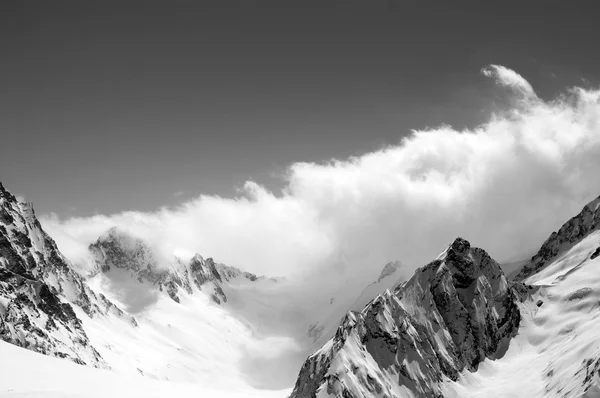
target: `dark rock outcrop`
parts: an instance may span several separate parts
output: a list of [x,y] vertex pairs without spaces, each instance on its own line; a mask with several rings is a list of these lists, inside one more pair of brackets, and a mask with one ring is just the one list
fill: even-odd
[[164,265],[157,259],[153,251],[144,241],[125,232],[113,227],[100,236],[97,241],[89,246],[89,250],[95,261],[96,266],[90,277],[101,272],[105,273],[114,268],[130,271],[132,277],[136,278],[140,283],[147,282],[156,285],[160,291],[165,291],[174,301],[179,302],[178,289],[180,288],[191,295],[192,291],[185,268],[178,259],[173,258],[173,264]]

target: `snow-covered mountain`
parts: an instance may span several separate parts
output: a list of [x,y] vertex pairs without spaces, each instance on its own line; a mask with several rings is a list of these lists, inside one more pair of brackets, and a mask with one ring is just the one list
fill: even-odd
[[69,359],[76,363],[115,370],[125,374],[140,374],[157,379],[201,383],[206,386],[225,385],[232,388],[248,389],[246,364],[249,353],[259,352],[269,356],[274,349],[291,346],[292,342],[266,333],[260,326],[247,321],[258,310],[252,305],[245,305],[246,317],[240,317],[235,310],[254,292],[271,289],[279,284],[276,280],[259,277],[196,255],[187,261],[173,257],[169,262],[161,261],[143,241],[122,231],[110,228],[89,248],[96,265],[88,275],[80,275],[58,249],[54,241],[44,232],[30,204],[20,202],[0,185],[0,339],[48,355]]
[[[524,273],[531,275],[523,280],[537,289],[532,297],[521,304],[521,324],[518,334],[511,342],[507,352],[501,360],[483,362],[476,373],[465,372],[459,380],[446,386],[445,396],[452,397],[590,397],[600,397],[600,340],[598,333],[600,322],[600,231],[591,225],[597,225],[597,215],[591,216],[590,212],[597,213],[597,199],[586,206],[581,213],[563,225],[557,233],[553,233],[534,257],[534,267],[541,264],[536,274],[526,269]],[[561,249],[555,249],[562,240]]]
[[[600,396],[600,341],[597,337],[600,296],[600,198],[596,199],[549,237],[529,262],[504,265],[517,278],[513,282],[487,253],[458,238],[432,262],[417,270],[407,281],[402,280],[400,262],[386,263],[376,281],[338,283],[339,290],[328,290],[331,278],[348,278],[334,271],[302,284],[254,275],[195,254],[191,259],[159,256],[145,241],[121,229],[110,228],[88,247],[94,266],[84,276],[76,271],[41,227],[30,204],[20,202],[0,185],[0,338],[15,346],[0,343],[0,375],[13,383],[0,385],[0,396],[113,396],[205,395],[217,397],[285,396],[291,393],[291,398],[320,397],[556,397]],[[77,374],[82,383],[69,381]],[[45,358],[22,348],[55,358]],[[23,382],[24,373],[33,381]]]
[[162,263],[158,260],[153,250],[142,240],[113,227],[100,236],[97,241],[88,247],[95,261],[95,268],[91,275],[92,277],[99,273],[109,273],[113,267],[127,272],[131,278],[135,278],[141,283],[147,282],[158,287],[160,291],[165,290],[174,301],[180,302],[179,291],[181,290],[188,294],[193,294],[192,284],[202,291],[207,291],[216,303],[226,302],[227,298],[222,288],[222,283],[227,283],[237,278],[244,278],[250,281],[255,281],[259,279],[256,275],[222,264],[216,264],[212,258],[204,259],[200,254],[196,254],[187,262],[174,256],[170,262]]
[[471,248],[468,242],[458,238],[433,262],[418,270],[412,278],[395,289],[378,296],[361,311],[348,313],[333,338],[305,361],[292,393],[291,398],[358,397],[600,397],[600,341],[598,337],[600,292],[600,261],[599,198],[593,201],[549,237],[532,259],[523,265],[514,282],[508,280],[499,265],[482,250]]
[[475,370],[483,359],[501,356],[510,338],[516,334],[519,325],[520,315],[512,283],[508,282],[498,264],[483,250],[471,247],[467,241],[458,238],[436,260],[416,272],[412,278],[392,292],[388,290],[367,305],[362,311],[348,313],[333,338],[307,360],[303,366],[292,394],[292,398],[323,396],[356,397],[405,396],[440,396],[440,383],[447,379],[456,380],[463,369]]
[[[43,231],[30,205],[22,203],[2,188],[2,268],[1,314],[3,339],[51,355],[66,357],[78,362],[111,369],[127,374],[141,374],[158,379],[199,383],[209,386],[226,382],[239,387],[281,388],[291,385],[304,358],[333,334],[340,320],[349,309],[361,309],[371,298],[398,283],[398,263],[391,263],[385,266],[378,280],[337,291],[329,291],[330,282],[324,277],[319,283],[308,283],[311,289],[298,288],[299,284],[282,279],[260,277],[197,255],[189,259],[159,256],[144,240],[117,228],[109,228],[88,247],[93,266],[81,274],[63,257],[50,237]],[[34,295],[39,294],[47,301],[47,290],[55,304],[47,305]],[[56,337],[58,332],[49,333],[54,321],[65,336]],[[25,305],[21,290],[33,295]],[[30,288],[31,283],[42,288]],[[54,306],[67,314],[58,313]],[[36,243],[29,249],[29,241]],[[335,273],[330,278],[341,277]]]
[[508,397],[524,396],[531,397],[600,397],[600,390],[598,386],[600,366],[600,343],[597,332],[600,327],[600,319],[597,315],[600,301],[600,261],[592,255],[600,246],[600,234],[595,232],[582,240],[546,267],[542,273],[533,276],[539,279],[532,283],[539,288],[532,298],[521,305],[522,320],[518,335],[512,340],[509,349],[501,360],[483,362],[476,373],[465,373],[457,382],[447,386],[446,397],[487,397],[491,396]]

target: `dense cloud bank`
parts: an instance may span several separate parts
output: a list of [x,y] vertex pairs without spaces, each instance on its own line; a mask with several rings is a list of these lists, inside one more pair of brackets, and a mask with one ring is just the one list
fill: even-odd
[[457,236],[462,236],[500,260],[512,260],[529,255],[537,249],[549,234],[600,193],[600,91],[574,88],[561,97],[549,102],[539,99],[530,84],[516,72],[501,66],[492,65],[482,70],[483,74],[496,80],[501,90],[509,90],[514,101],[512,109],[492,116],[488,122],[471,130],[458,131],[449,126],[414,131],[399,144],[356,157],[324,163],[297,163],[289,166],[286,188],[279,195],[249,181],[238,198],[203,196],[172,209],[162,209],[153,213],[129,212],[85,218],[60,219],[51,215],[43,217],[42,222],[66,256],[79,265],[86,267],[86,247],[108,228],[117,225],[151,242],[164,257],[175,253],[190,257],[195,251],[258,274],[290,276],[308,275],[328,269],[345,270],[352,278],[375,277],[387,261],[399,259],[408,273],[432,259]]

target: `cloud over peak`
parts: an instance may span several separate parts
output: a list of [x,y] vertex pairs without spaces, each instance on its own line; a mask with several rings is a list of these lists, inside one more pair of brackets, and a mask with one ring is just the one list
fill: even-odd
[[117,225],[147,239],[162,253],[198,253],[258,274],[292,276],[320,274],[329,269],[344,270],[346,277],[375,279],[387,261],[400,260],[407,275],[415,268],[431,260],[457,236],[462,236],[500,260],[510,260],[529,255],[539,247],[548,235],[600,193],[600,181],[597,176],[600,165],[600,91],[577,88],[550,102],[539,99],[530,84],[515,71],[499,65],[491,65],[482,72],[510,90],[519,102],[517,111],[494,116],[486,123],[475,128],[458,131],[449,126],[414,131],[398,144],[359,156],[325,163],[295,163],[288,168],[287,185],[281,194],[276,194],[253,182],[246,183],[239,197],[225,198],[204,195],[176,207],[150,213],[132,212],[85,218],[60,219],[46,216],[42,221],[66,255],[78,263],[84,264],[86,247],[108,228]]

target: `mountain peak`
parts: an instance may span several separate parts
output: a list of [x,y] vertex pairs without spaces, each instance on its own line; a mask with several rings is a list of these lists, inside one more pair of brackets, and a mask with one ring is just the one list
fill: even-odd
[[108,229],[98,237],[98,240],[105,240],[113,238],[113,239],[120,236],[124,236],[125,235],[124,231],[121,231],[117,226],[113,226]]
[[[330,395],[371,397],[382,396],[397,396],[398,391],[405,392],[407,396],[440,396],[439,382],[445,378],[456,380],[464,369],[475,370],[484,358],[495,358],[501,355],[502,342],[512,337],[518,329],[520,318],[516,295],[508,284],[499,266],[484,250],[472,247],[468,241],[458,237],[436,260],[417,270],[411,279],[392,292],[388,290],[374,299],[360,312],[350,312],[344,318],[334,337],[306,361],[302,368],[291,397],[296,398],[315,397],[319,391],[327,391]],[[416,368],[412,363],[420,363]]]
[[153,252],[147,244],[141,239],[135,237],[127,232],[116,227],[112,227],[100,235],[96,242],[89,245],[89,249],[95,259],[97,266],[97,272],[101,271],[106,272],[112,267],[124,268],[137,272],[147,273],[146,277],[150,277],[159,268],[158,263]]
[[16,197],[10,193],[10,192],[5,189],[1,182],[0,183],[0,198],[4,198],[8,200],[10,202],[17,202]]
[[470,243],[466,240],[460,237],[457,237],[452,243],[449,247],[449,249],[458,254],[463,254],[468,253],[471,247]]
[[88,247],[96,262],[96,268],[95,273],[107,272],[113,267],[130,271],[140,282],[148,281],[157,286],[161,290],[165,289],[171,298],[176,302],[180,302],[178,289],[182,289],[189,294],[193,293],[192,285],[205,292],[218,304],[228,301],[226,295],[222,288],[223,284],[235,278],[243,277],[251,281],[258,280],[257,276],[240,270],[236,268],[217,263],[211,257],[205,258],[197,253],[186,263],[174,257],[172,261],[166,261],[155,254],[151,247],[144,240],[116,227],[111,227],[100,236],[97,241]]
[[600,206],[600,196],[590,202],[584,207],[587,208],[594,213]]
[[191,259],[190,261],[192,262],[203,263],[205,261],[203,257],[198,253],[196,253]]

